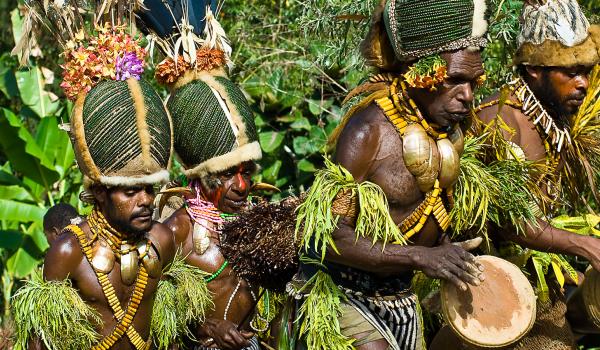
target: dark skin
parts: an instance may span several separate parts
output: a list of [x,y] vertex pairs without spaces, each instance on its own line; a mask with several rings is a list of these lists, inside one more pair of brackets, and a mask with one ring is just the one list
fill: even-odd
[[[588,77],[591,67],[578,66],[574,67],[524,67],[524,78],[536,96],[557,123],[565,123],[568,117],[575,114],[587,92],[589,85]],[[496,230],[498,235],[503,238],[517,243],[525,247],[537,250],[578,256],[588,260],[594,269],[600,272],[600,240],[593,237],[579,235],[552,227],[548,222],[538,219],[538,227],[527,226],[526,235],[517,235],[515,229]],[[546,152],[541,138],[532,122],[519,110],[505,105],[500,113],[503,120],[509,127],[513,129],[513,133],[503,130],[504,138],[517,144],[523,149],[526,159],[533,161],[545,161]],[[579,329],[585,329],[589,331],[598,332],[596,327],[590,327],[590,323],[582,306],[580,298],[574,298],[569,303],[567,316],[571,324]],[[498,106],[484,109],[478,116],[486,123],[491,122],[498,113]],[[516,102],[515,95],[508,97]],[[498,97],[493,95],[490,100]]]
[[[217,278],[208,283],[208,287],[213,295],[214,308],[207,313],[205,322],[195,328],[195,336],[209,346],[217,347],[226,350],[235,350],[249,346],[249,341],[253,336],[247,321],[238,331],[238,325],[243,322],[245,317],[253,311],[254,303],[251,291],[258,295],[258,288],[254,286],[250,287],[246,281],[238,278],[231,266],[228,265]],[[227,170],[217,175],[220,184],[215,188],[210,189],[203,187],[202,189],[205,199],[211,202],[221,211],[230,214],[238,213],[245,208],[252,183],[251,177],[257,166],[252,162],[245,162],[240,165]],[[181,247],[187,263],[211,274],[217,271],[222,265],[225,260],[219,249],[220,240],[216,233],[210,232],[210,247],[201,255],[195,253],[193,247],[193,227],[194,223],[185,208],[180,208],[165,222],[174,233],[177,245]],[[240,286],[229,308],[226,321],[224,315],[230,297],[239,282]],[[207,341],[211,337],[213,341]]]
[[[109,189],[99,186],[92,188],[97,204],[109,223],[116,229],[130,237],[142,235],[147,232],[149,237],[157,248],[163,266],[172,263],[176,250],[172,232],[164,225],[151,219],[154,197],[154,191],[152,186],[119,187]],[[76,237],[71,234],[62,234],[51,247],[46,256],[44,263],[44,276],[46,280],[63,280],[67,278],[72,281],[73,285],[79,292],[84,301],[98,311],[103,321],[103,326],[97,331],[104,336],[110,334],[116,324],[116,320],[108,303],[94,271],[83,253]],[[135,328],[143,339],[147,339],[150,332],[150,322],[155,293],[160,278],[156,279],[150,277],[142,300],[133,322]],[[112,270],[108,276],[124,311],[130,296],[135,286],[127,286],[122,282],[120,272],[120,264],[117,258]],[[112,349],[121,350],[135,349],[130,343],[127,337],[122,337]],[[88,224],[86,220],[79,226],[89,238],[93,237]],[[46,349],[34,338],[30,343],[30,349]]]
[[[344,221],[334,233],[334,239],[340,255],[330,250],[326,256],[327,260],[382,276],[398,276],[414,270],[422,270],[428,277],[446,280],[465,290],[468,284],[479,285],[483,279],[482,268],[467,251],[476,248],[480,241],[455,245],[442,238],[442,232],[431,217],[420,233],[412,239],[409,245],[403,246],[387,244],[384,250],[380,243],[373,245],[369,238],[357,238],[353,227]],[[335,161],[350,171],[357,182],[370,181],[380,186],[387,196],[392,218],[398,224],[409,215],[424,199],[424,195],[419,189],[415,178],[405,167],[402,152],[402,140],[397,131],[378,107],[373,104],[357,113],[344,128],[338,141]],[[434,92],[416,89],[407,91],[428,121],[440,127],[451,127],[468,116],[473,99],[473,88],[477,79],[483,72],[480,53],[463,50],[440,55],[448,62],[448,79]],[[360,350],[385,349],[389,346],[384,339],[359,346]],[[355,337],[360,339],[361,333]]]
[[[553,118],[560,118],[557,111],[572,114],[576,113],[586,92],[589,85],[587,76],[591,67],[553,68],[527,67],[525,79],[532,90]],[[579,235],[552,227],[545,221],[538,219],[538,227],[527,226],[525,235],[517,235],[515,229],[509,229],[497,230],[502,237],[515,242],[525,247],[542,251],[580,256],[590,261],[595,270],[600,270],[600,240],[592,237]],[[503,120],[514,132],[503,131],[504,138],[515,143],[523,149],[526,159],[532,161],[545,161],[546,153],[543,141],[532,122],[519,110],[505,105],[500,113]],[[490,123],[498,113],[498,105],[483,109],[477,116],[486,123]],[[563,101],[563,106],[556,106],[557,101]],[[516,97],[512,95],[508,97],[516,102]],[[498,97],[493,95],[490,100]]]

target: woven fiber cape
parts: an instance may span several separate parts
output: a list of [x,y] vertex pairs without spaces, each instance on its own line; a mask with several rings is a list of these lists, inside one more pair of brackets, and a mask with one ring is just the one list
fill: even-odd
[[151,184],[167,181],[169,177],[168,170],[172,145],[171,122],[167,112],[164,108],[161,99],[148,83],[142,80],[129,79],[125,81],[102,81],[87,94],[81,93],[77,99],[71,120],[71,134],[77,160],[87,186],[98,183],[109,186],[131,186],[141,184]]

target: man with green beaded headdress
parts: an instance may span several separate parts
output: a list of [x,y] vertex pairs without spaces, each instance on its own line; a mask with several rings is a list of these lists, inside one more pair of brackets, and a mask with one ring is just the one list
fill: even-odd
[[[571,214],[587,213],[588,200],[598,200],[596,171],[600,146],[600,136],[597,132],[598,124],[598,96],[600,92],[598,69],[591,73],[600,60],[600,25],[590,25],[576,0],[546,0],[540,1],[526,1],[522,14],[522,26],[517,41],[517,50],[514,61],[515,77],[503,87],[502,91],[485,100],[478,109],[478,117],[492,127],[501,126],[502,137],[512,146],[512,157],[541,164],[544,170],[535,174],[536,184],[543,190],[536,197],[538,225],[528,225],[522,234],[514,227],[493,227],[500,251],[511,258],[527,256],[522,263],[531,273],[538,295],[537,321],[532,330],[519,344],[526,348],[571,349],[576,345],[570,325],[566,320],[567,304],[562,289],[564,282],[563,273],[571,275],[571,279],[581,283],[574,271],[560,254],[584,257],[596,271],[600,271],[600,240],[561,229],[570,226],[572,230],[586,227],[561,224],[563,220],[554,218],[560,212]],[[597,333],[600,329],[592,324],[593,319],[589,306],[576,309],[569,320],[582,332],[592,329]],[[591,270],[587,276],[598,274]]]
[[332,162],[326,161],[327,168],[317,173],[315,181],[298,213],[298,228],[308,260],[304,260],[300,276],[307,284],[291,283],[288,290],[300,301],[300,336],[308,349],[424,349],[423,328],[417,299],[410,286],[414,271],[422,271],[429,277],[446,280],[464,290],[468,284],[478,285],[482,279],[482,268],[467,251],[476,247],[479,240],[452,245],[444,234],[450,225],[449,211],[452,204],[452,190],[459,174],[459,158],[464,145],[463,132],[468,125],[473,99],[473,89],[483,75],[480,48],[485,45],[485,1],[471,0],[456,1],[390,0],[381,2],[373,14],[370,32],[360,48],[367,62],[382,72],[352,92],[347,99],[368,91],[372,93],[353,107],[343,119],[331,140],[335,150]]
[[[215,18],[216,1],[170,1],[145,1],[147,11],[140,11],[138,15],[142,26],[159,45],[167,56],[156,68],[156,79],[169,87],[170,91],[167,107],[173,119],[174,131],[174,147],[184,170],[183,180],[179,188],[166,189],[165,197],[175,191],[183,192],[181,204],[174,206],[175,212],[164,222],[171,228],[188,264],[199,268],[207,273],[206,280],[215,307],[207,313],[206,320],[192,320],[192,336],[184,340],[185,345],[195,349],[258,349],[258,342],[248,321],[253,311],[259,289],[236,275],[235,267],[230,265],[220,250],[221,229],[224,222],[248,206],[247,198],[251,189],[251,177],[257,169],[256,163],[262,156],[252,112],[242,92],[227,76],[226,67],[230,62],[231,48],[223,30]],[[193,44],[177,51],[179,41]],[[168,207],[161,206],[163,218]],[[160,201],[174,203],[175,198]],[[189,31],[174,28],[191,28]]]
[[[184,315],[197,318],[208,303],[206,286],[197,280],[178,289],[176,282],[202,279],[202,272],[186,268],[179,259],[175,260],[176,248],[172,232],[164,225],[152,220],[155,185],[168,181],[173,141],[171,121],[158,94],[140,76],[143,71],[145,51],[127,29],[114,23],[117,13],[127,13],[122,9],[107,8],[105,13],[98,13],[92,29],[88,28],[80,14],[94,14],[94,9],[82,8],[72,2],[48,3],[33,1],[28,3],[31,15],[37,20],[53,27],[65,51],[65,60],[62,87],[74,104],[69,126],[69,131],[78,165],[83,174],[85,190],[80,198],[93,205],[92,213],[77,224],[69,225],[52,245],[44,261],[43,276],[37,274],[14,296],[13,309],[16,332],[15,349],[151,349],[153,342],[151,334],[161,337],[169,336],[187,322]],[[176,310],[166,310],[166,305],[177,305]],[[101,25],[105,14],[111,21]],[[175,312],[182,308],[184,314]]]

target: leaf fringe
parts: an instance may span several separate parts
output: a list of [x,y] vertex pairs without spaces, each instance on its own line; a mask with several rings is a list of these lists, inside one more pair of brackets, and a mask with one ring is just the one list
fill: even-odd
[[89,349],[101,338],[96,329],[103,324],[99,314],[94,308],[84,302],[77,290],[73,288],[70,280],[56,281],[45,281],[40,270],[33,273],[31,278],[23,287],[19,289],[13,297],[12,309],[15,326],[15,350],[28,349],[28,340],[37,336],[49,350]]
[[212,296],[204,279],[208,274],[200,269],[185,263],[185,259],[179,252],[170,266],[163,274],[163,278],[159,283],[154,303],[151,324],[151,329],[155,345],[160,349],[168,349],[171,344],[181,343],[183,336],[194,337],[188,325],[203,322],[206,310],[213,307]]
[[390,215],[387,199],[382,189],[374,183],[366,181],[361,183],[356,183],[350,172],[341,166],[333,164],[330,160],[325,159],[325,169],[318,171],[312,186],[309,191],[305,200],[298,208],[298,216],[296,226],[296,236],[301,232],[301,246],[308,251],[313,240],[315,250],[321,254],[321,262],[325,257],[328,247],[339,254],[332,233],[337,229],[339,216],[332,213],[331,206],[337,194],[343,190],[350,190],[353,196],[358,196],[359,208],[355,226],[356,238],[365,237],[372,239],[373,243],[380,242],[398,242],[402,244],[406,243],[399,229],[394,222]]
[[306,284],[302,289],[310,289],[310,292],[298,310],[298,319],[301,323],[299,335],[305,339],[307,348],[313,350],[354,350],[353,344],[354,340],[342,335],[339,323],[339,317],[341,314],[340,302],[346,298],[335,284],[329,275],[322,271],[318,271]]

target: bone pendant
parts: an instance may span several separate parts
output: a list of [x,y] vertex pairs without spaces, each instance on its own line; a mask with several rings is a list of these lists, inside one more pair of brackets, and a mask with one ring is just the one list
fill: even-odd
[[[134,283],[137,276],[138,268],[138,250],[133,250],[128,253],[121,256],[121,278],[123,282],[127,285],[131,285]],[[128,244],[121,244],[121,251],[126,251],[132,248],[132,246]]]
[[459,156],[451,141],[447,139],[443,139],[437,141],[438,150],[440,154],[440,170],[439,179],[440,187],[444,189],[452,187],[457,180],[459,175]]
[[210,241],[207,228],[208,222],[202,219],[201,224],[197,223],[194,223],[193,232],[193,244],[194,252],[199,255],[204,254],[210,245]]
[[429,137],[421,125],[416,124],[412,124],[407,127],[403,136],[403,157],[405,165],[412,175],[418,177],[424,174],[428,170],[431,153],[431,148],[432,144]]
[[92,250],[92,255],[91,264],[95,270],[104,273],[109,273],[112,271],[115,261],[115,256],[113,252],[106,242],[102,239],[98,239],[94,244]]

